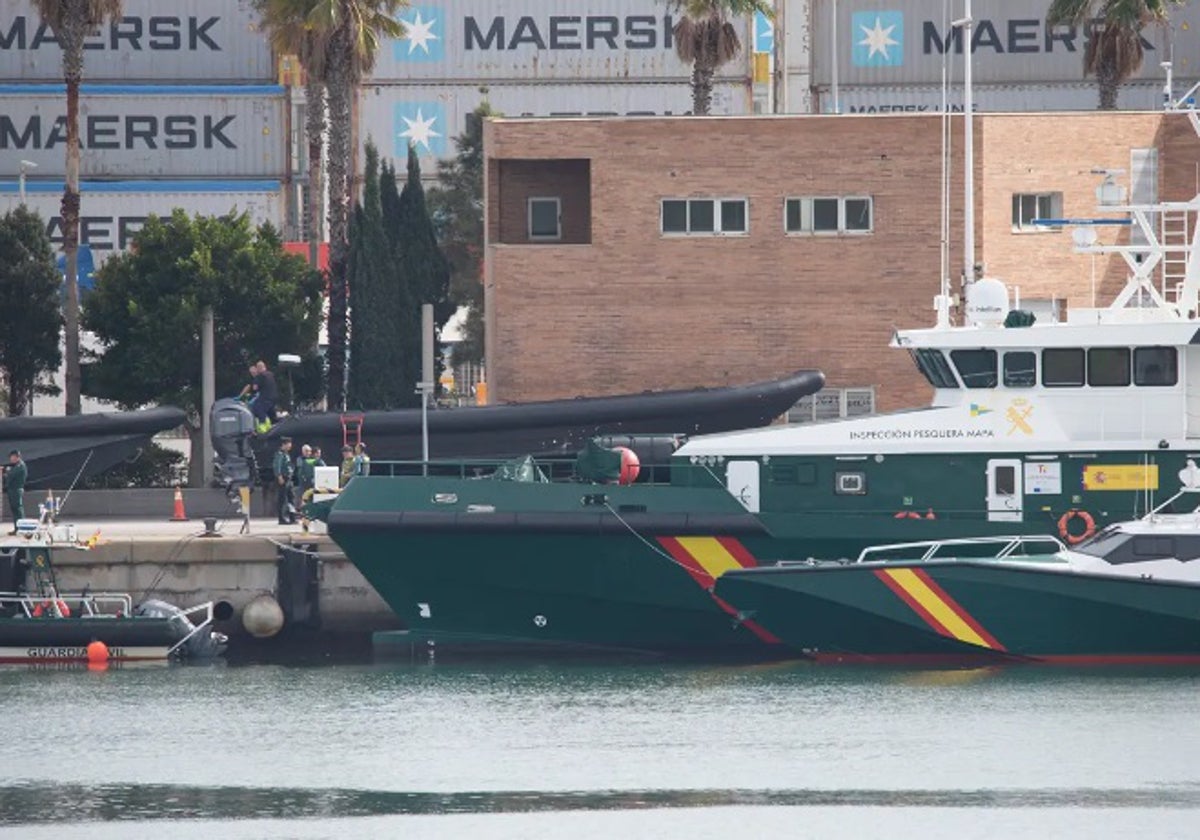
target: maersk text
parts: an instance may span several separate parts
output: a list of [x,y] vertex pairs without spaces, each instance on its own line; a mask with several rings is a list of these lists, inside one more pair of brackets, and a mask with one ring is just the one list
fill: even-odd
[[[119,115],[90,114],[80,118],[80,141],[83,148],[95,150],[176,149],[238,148],[226,133],[236,118],[232,115],[222,117],[186,115],[160,117],[149,115]],[[21,127],[8,115],[0,114],[0,150],[50,149],[65,148],[67,129],[65,115],[45,122],[40,115],[31,115]]]
[[590,16],[551,16],[540,24],[534,17],[522,16],[512,25],[504,16],[496,16],[486,25],[472,15],[464,18],[464,42],[466,50],[515,50],[525,46],[545,50],[645,49],[671,49],[673,45],[673,24],[671,16],[636,15],[624,17],[600,15]]
[[[221,52],[222,48],[208,32],[221,21],[219,15],[206,18],[168,16],[126,17],[84,40],[84,50],[178,51],[185,50],[194,51]],[[38,19],[21,15],[14,17],[6,30],[0,22],[0,50],[37,50],[47,46],[57,48],[59,44],[52,30]]]

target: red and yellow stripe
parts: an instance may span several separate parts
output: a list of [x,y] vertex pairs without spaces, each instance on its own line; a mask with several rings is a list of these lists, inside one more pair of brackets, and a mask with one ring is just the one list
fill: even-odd
[[971,645],[1001,652],[1005,651],[1004,647],[922,569],[909,568],[877,569],[874,574],[933,629],[941,635]]
[[[717,578],[729,570],[757,567],[757,562],[747,549],[737,539],[730,537],[659,537],[658,541],[668,553],[701,587],[707,591],[722,610],[728,614],[737,617],[738,610],[711,592]],[[778,644],[780,640],[756,622],[744,618],[741,623],[763,641],[770,644]]]

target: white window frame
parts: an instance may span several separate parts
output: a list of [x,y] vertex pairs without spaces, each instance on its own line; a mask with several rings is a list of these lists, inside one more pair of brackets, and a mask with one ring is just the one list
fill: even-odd
[[[873,234],[875,217],[873,196],[856,194],[840,196],[828,195],[794,196],[785,197],[782,206],[782,218],[785,235],[790,236],[863,236]],[[837,200],[838,221],[836,230],[814,230],[814,202],[818,200]],[[847,229],[847,220],[846,205],[847,201],[866,201],[869,209],[870,219],[867,229]],[[790,202],[800,202],[800,230],[788,230],[788,206]]]
[[[748,198],[743,196],[695,196],[687,197],[672,196],[660,198],[660,236],[673,238],[724,236],[741,237],[748,236],[750,228],[750,207]],[[744,209],[745,227],[741,230],[726,231],[721,229],[721,205],[726,202],[740,202]],[[712,204],[714,231],[691,231],[691,203],[702,201]],[[665,202],[685,202],[686,211],[684,231],[667,231],[663,230]]]
[[[1021,234],[1040,233],[1055,233],[1063,231],[1062,225],[1032,225],[1032,219],[1025,220],[1021,206],[1021,199],[1033,197],[1037,200],[1034,218],[1061,218],[1063,214],[1063,193],[1059,191],[1045,191],[1041,192],[1013,192],[1010,209],[1015,211],[1015,217],[1011,221],[1012,232]],[[1049,206],[1049,212],[1044,214],[1040,210],[1041,199],[1047,199]]]
[[[562,227],[561,198],[554,196],[530,196],[527,200],[527,233],[529,241],[562,241]],[[533,210],[535,202],[553,202],[556,212],[556,233],[552,235],[534,233],[533,222]]]

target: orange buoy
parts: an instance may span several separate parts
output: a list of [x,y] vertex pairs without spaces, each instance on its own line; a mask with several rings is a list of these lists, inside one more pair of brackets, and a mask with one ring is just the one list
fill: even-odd
[[105,643],[97,640],[89,643],[86,648],[87,659],[90,664],[96,664],[107,663],[109,659],[109,649]]
[[637,478],[640,471],[640,462],[636,453],[632,450],[626,447],[615,447],[615,450],[620,453],[621,461],[619,475],[619,484],[624,485],[632,484]]

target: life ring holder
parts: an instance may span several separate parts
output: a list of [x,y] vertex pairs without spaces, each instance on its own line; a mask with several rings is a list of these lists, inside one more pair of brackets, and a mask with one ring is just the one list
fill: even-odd
[[[1095,521],[1089,512],[1083,509],[1072,508],[1065,512],[1058,521],[1058,528],[1061,538],[1069,545],[1077,545],[1093,536],[1096,530]],[[1070,524],[1075,519],[1081,520],[1085,526],[1083,532],[1078,534],[1071,533]]]

